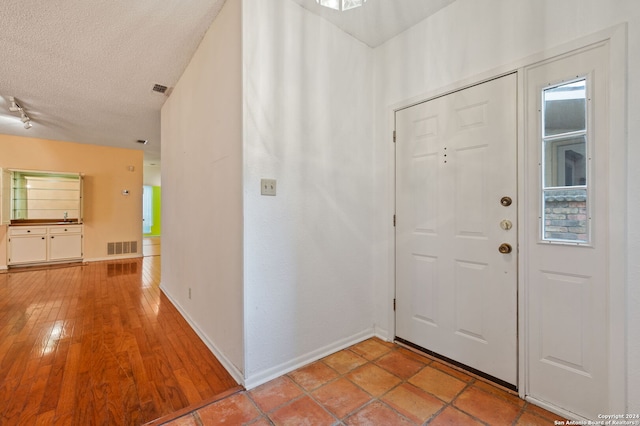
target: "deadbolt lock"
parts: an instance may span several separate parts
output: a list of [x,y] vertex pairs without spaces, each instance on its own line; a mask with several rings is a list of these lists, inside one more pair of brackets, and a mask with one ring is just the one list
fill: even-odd
[[504,243],[499,246],[499,252],[503,254],[508,254],[512,252],[512,247],[511,245],[507,243]]
[[512,203],[512,201],[511,197],[505,196],[506,197],[502,197],[500,201],[501,205],[507,207],[511,205]]

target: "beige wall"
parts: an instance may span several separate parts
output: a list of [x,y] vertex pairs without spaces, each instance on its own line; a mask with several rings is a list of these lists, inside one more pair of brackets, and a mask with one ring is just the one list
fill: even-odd
[[[138,241],[138,253],[142,253],[142,205],[143,151],[21,137],[5,135],[0,135],[0,168],[84,173],[84,221],[85,225],[84,256],[87,261],[114,258],[107,255],[107,242],[128,241]],[[0,226],[0,269],[6,265],[6,226]],[[130,195],[125,197],[120,193],[128,188]],[[134,166],[134,172],[129,171],[129,166]]]

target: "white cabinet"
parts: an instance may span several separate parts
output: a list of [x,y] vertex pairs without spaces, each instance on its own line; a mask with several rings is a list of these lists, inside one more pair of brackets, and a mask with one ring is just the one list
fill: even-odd
[[49,250],[48,255],[49,261],[57,261],[82,258],[82,230],[81,224],[77,226],[62,226],[50,227],[48,236]]
[[39,263],[47,261],[47,227],[22,227],[16,228],[10,227],[8,234],[9,241],[8,248],[8,264]]
[[7,234],[8,238],[8,265],[16,265],[68,261],[81,260],[83,255],[82,243],[83,225],[68,225],[31,226],[10,226]]

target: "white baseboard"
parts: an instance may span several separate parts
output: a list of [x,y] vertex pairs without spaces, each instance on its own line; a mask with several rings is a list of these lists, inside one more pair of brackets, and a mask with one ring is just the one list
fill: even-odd
[[181,306],[160,283],[160,289],[167,297],[208,348],[216,357],[221,364],[234,379],[239,384],[244,385],[245,382],[243,373],[236,367],[212,341],[210,341],[197,325]]
[[374,332],[375,336],[382,340],[389,342],[393,342],[395,337],[394,335],[390,335],[389,331],[380,327],[376,324],[374,327]]
[[373,328],[362,331],[351,336],[332,343],[323,347],[271,368],[258,372],[247,377],[232,363],[200,329],[197,325],[181,306],[161,284],[160,288],[167,297],[198,335],[209,349],[213,353],[223,366],[235,380],[249,390],[276,378],[351,346],[374,336],[386,341],[391,341],[383,330],[383,333],[374,332]]
[[127,259],[133,259],[142,258],[144,254],[128,254],[126,255],[114,255],[106,257],[90,258],[85,258],[84,257],[83,262],[88,263],[104,261],[120,260]]
[[588,424],[589,419],[579,416],[576,414],[556,406],[545,401],[539,400],[535,398],[527,395],[524,399],[532,404],[563,417],[567,420],[581,421],[580,425],[581,424]]
[[292,360],[252,375],[246,378],[244,385],[247,391],[276,378],[337,352],[365,340],[374,336],[374,330],[372,328],[356,334],[300,356]]

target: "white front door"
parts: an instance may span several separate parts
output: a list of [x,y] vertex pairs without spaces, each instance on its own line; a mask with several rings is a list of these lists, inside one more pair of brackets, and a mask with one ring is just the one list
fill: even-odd
[[517,75],[512,74],[398,111],[396,117],[396,337],[472,368],[513,386],[517,385],[517,120],[516,107]]
[[609,219],[610,209],[608,157],[609,150],[608,129],[607,70],[608,45],[601,44],[567,56],[527,68],[525,74],[527,131],[525,140],[527,163],[526,181],[527,205],[525,211],[527,260],[524,264],[527,341],[527,396],[596,421],[599,414],[609,414],[608,354],[610,349],[609,312],[610,285],[608,281]]

